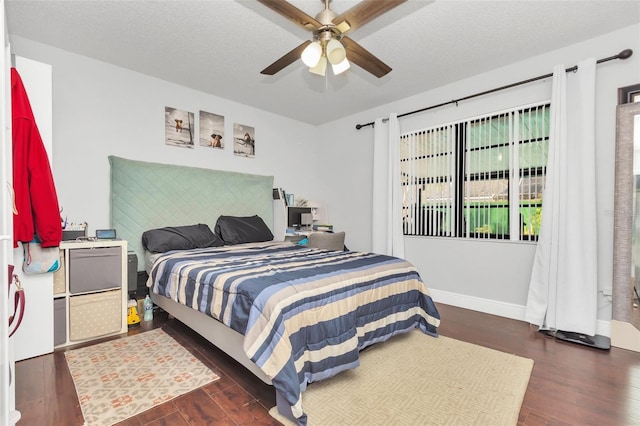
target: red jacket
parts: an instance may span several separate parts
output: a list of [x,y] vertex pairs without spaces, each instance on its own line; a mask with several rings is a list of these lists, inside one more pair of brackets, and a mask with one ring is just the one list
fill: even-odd
[[12,132],[13,164],[13,186],[15,194],[15,206],[18,213],[14,213],[13,228],[14,248],[21,242],[28,242],[34,240],[34,233],[38,236],[42,243],[42,247],[54,247],[60,244],[62,233],[59,206],[54,182],[47,154],[35,121],[27,94],[21,79],[16,69],[11,67]]

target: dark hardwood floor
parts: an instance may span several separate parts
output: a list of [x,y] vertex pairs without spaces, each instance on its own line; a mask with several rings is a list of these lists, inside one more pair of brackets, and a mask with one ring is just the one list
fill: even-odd
[[[541,334],[525,323],[445,305],[437,305],[442,317],[440,333],[446,336],[534,359],[535,364],[519,417],[518,425],[640,425],[640,354],[616,348],[605,351],[559,341]],[[129,334],[139,333],[160,326],[219,375],[221,379],[125,421],[121,425],[278,425],[268,414],[268,409],[275,404],[275,397],[272,389],[178,321],[161,312],[156,314],[152,323],[145,323],[139,328],[130,330]],[[18,425],[60,425],[81,426],[83,422],[73,383],[67,368],[63,349],[54,353],[18,362],[16,366],[16,407],[23,415]]]

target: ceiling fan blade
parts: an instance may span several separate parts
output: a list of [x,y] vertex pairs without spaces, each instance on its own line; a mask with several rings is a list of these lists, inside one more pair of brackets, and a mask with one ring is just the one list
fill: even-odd
[[389,73],[392,69],[387,65],[349,37],[342,37],[342,42],[345,47],[347,59],[379,78],[384,76]]
[[259,2],[293,22],[303,28],[311,31],[319,28],[323,25],[315,19],[285,0],[258,0]]
[[269,75],[273,75],[297,60],[300,59],[302,52],[312,41],[307,40],[289,52],[261,71],[261,74]]
[[[340,28],[346,28],[344,32],[351,31],[369,22],[379,16],[387,12],[408,0],[363,0],[342,14],[333,19],[332,22]],[[348,25],[348,27],[343,26],[345,21]]]

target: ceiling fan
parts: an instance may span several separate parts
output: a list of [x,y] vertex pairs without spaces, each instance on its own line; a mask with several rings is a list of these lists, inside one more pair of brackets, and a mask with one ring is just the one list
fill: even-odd
[[405,2],[407,0],[363,0],[339,16],[329,8],[330,0],[324,0],[325,8],[314,18],[304,12],[285,0],[258,0],[259,2],[305,29],[313,32],[313,41],[307,40],[289,52],[261,71],[261,74],[273,75],[300,58],[309,67],[309,71],[324,76],[329,62],[335,75],[349,69],[350,61],[379,78],[390,72],[391,68],[348,36],[352,31]]

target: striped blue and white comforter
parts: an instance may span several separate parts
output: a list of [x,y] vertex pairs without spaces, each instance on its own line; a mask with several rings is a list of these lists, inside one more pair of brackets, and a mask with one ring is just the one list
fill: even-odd
[[286,242],[268,242],[182,251],[168,252],[157,259],[151,271],[148,284],[156,294],[163,295],[215,318],[244,335],[244,351],[272,380],[279,398],[285,400],[291,408],[291,414],[301,424],[307,423],[301,405],[301,394],[309,383],[330,377],[341,371],[357,367],[359,363],[358,352],[365,347],[416,327],[436,337],[439,315],[427,289],[414,266],[402,259],[369,253],[328,251],[297,246]]

